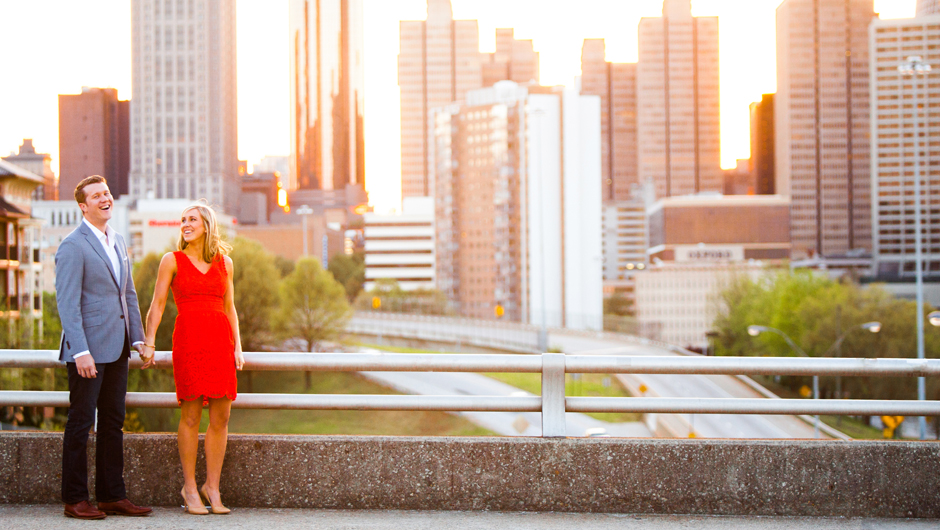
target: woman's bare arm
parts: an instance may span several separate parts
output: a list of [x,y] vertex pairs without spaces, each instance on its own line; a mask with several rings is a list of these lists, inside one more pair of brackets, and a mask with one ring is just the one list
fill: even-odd
[[146,319],[144,351],[149,350],[149,358],[142,367],[146,368],[156,363],[153,356],[155,345],[155,336],[162,319],[171,282],[177,271],[177,263],[173,253],[166,253],[161,260],[159,267],[152,300]]
[[244,364],[244,359],[240,339],[240,335],[238,319],[234,301],[234,284],[233,277],[234,271],[233,262],[230,257],[224,255],[224,264],[227,274],[227,282],[224,300],[225,313],[230,323],[234,340],[236,369],[241,370]]

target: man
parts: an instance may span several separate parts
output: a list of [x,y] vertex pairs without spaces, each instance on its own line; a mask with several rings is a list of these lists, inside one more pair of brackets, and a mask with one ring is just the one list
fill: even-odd
[[[63,446],[62,497],[66,516],[84,519],[101,519],[109,515],[147,516],[153,509],[134,505],[127,498],[123,476],[123,431],[130,345],[141,352],[144,338],[138,303],[124,241],[108,224],[112,216],[113,200],[105,179],[99,175],[84,178],[76,187],[74,195],[83,213],[83,223],[62,241],[56,254],[56,296],[63,332],[60,347],[60,361],[67,362],[70,402]],[[97,507],[89,503],[86,448],[89,430],[95,422],[97,408],[96,476],[95,495],[98,502]]]

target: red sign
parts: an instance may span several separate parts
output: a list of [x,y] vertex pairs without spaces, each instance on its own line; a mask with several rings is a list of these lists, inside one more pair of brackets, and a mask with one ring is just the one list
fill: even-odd
[[177,227],[181,225],[181,220],[150,220],[148,224],[152,227]]

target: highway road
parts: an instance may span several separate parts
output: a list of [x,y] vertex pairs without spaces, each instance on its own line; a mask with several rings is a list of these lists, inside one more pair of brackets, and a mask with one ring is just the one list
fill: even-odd
[[[475,373],[443,372],[359,372],[372,381],[407,394],[420,395],[480,395],[497,396],[532,395],[517,388],[483,375]],[[540,412],[460,412],[459,415],[476,424],[502,435],[511,436],[541,436]],[[596,428],[604,428],[611,436],[626,437],[650,437],[651,433],[644,423],[639,422],[617,423],[608,423],[580,413],[566,413],[566,426],[568,436],[584,436],[587,429]],[[363,353],[375,353],[380,350],[366,348],[359,350]]]
[[[350,329],[356,332],[368,332],[372,334],[401,335],[428,340],[443,340],[449,337],[465,345],[492,345],[503,343],[519,351],[536,351],[537,327],[505,323],[493,324],[483,321],[427,317],[392,317],[387,314],[372,316],[365,313],[356,313]],[[685,437],[692,431],[697,438],[813,438],[813,427],[795,416],[769,415],[700,415],[664,415],[649,417],[647,423],[653,431],[663,427],[674,436]],[[659,375],[639,374],[618,376],[628,388],[638,388],[641,383],[647,388],[646,394],[663,397],[718,398],[744,397],[757,398],[765,397],[734,376]],[[571,332],[563,330],[550,330],[549,347],[570,354],[613,355],[680,355],[679,351],[667,346],[640,340],[629,340],[612,334]],[[435,379],[444,374],[436,374]]]

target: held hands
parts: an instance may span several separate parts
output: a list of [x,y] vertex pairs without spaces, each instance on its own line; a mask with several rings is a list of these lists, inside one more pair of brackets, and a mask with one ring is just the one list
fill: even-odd
[[146,369],[152,366],[155,366],[155,351],[153,346],[145,344],[139,344],[137,347],[141,359],[144,363],[141,367],[141,369]]
[[234,354],[235,358],[236,370],[242,370],[245,363],[244,357],[241,348],[237,348]]

